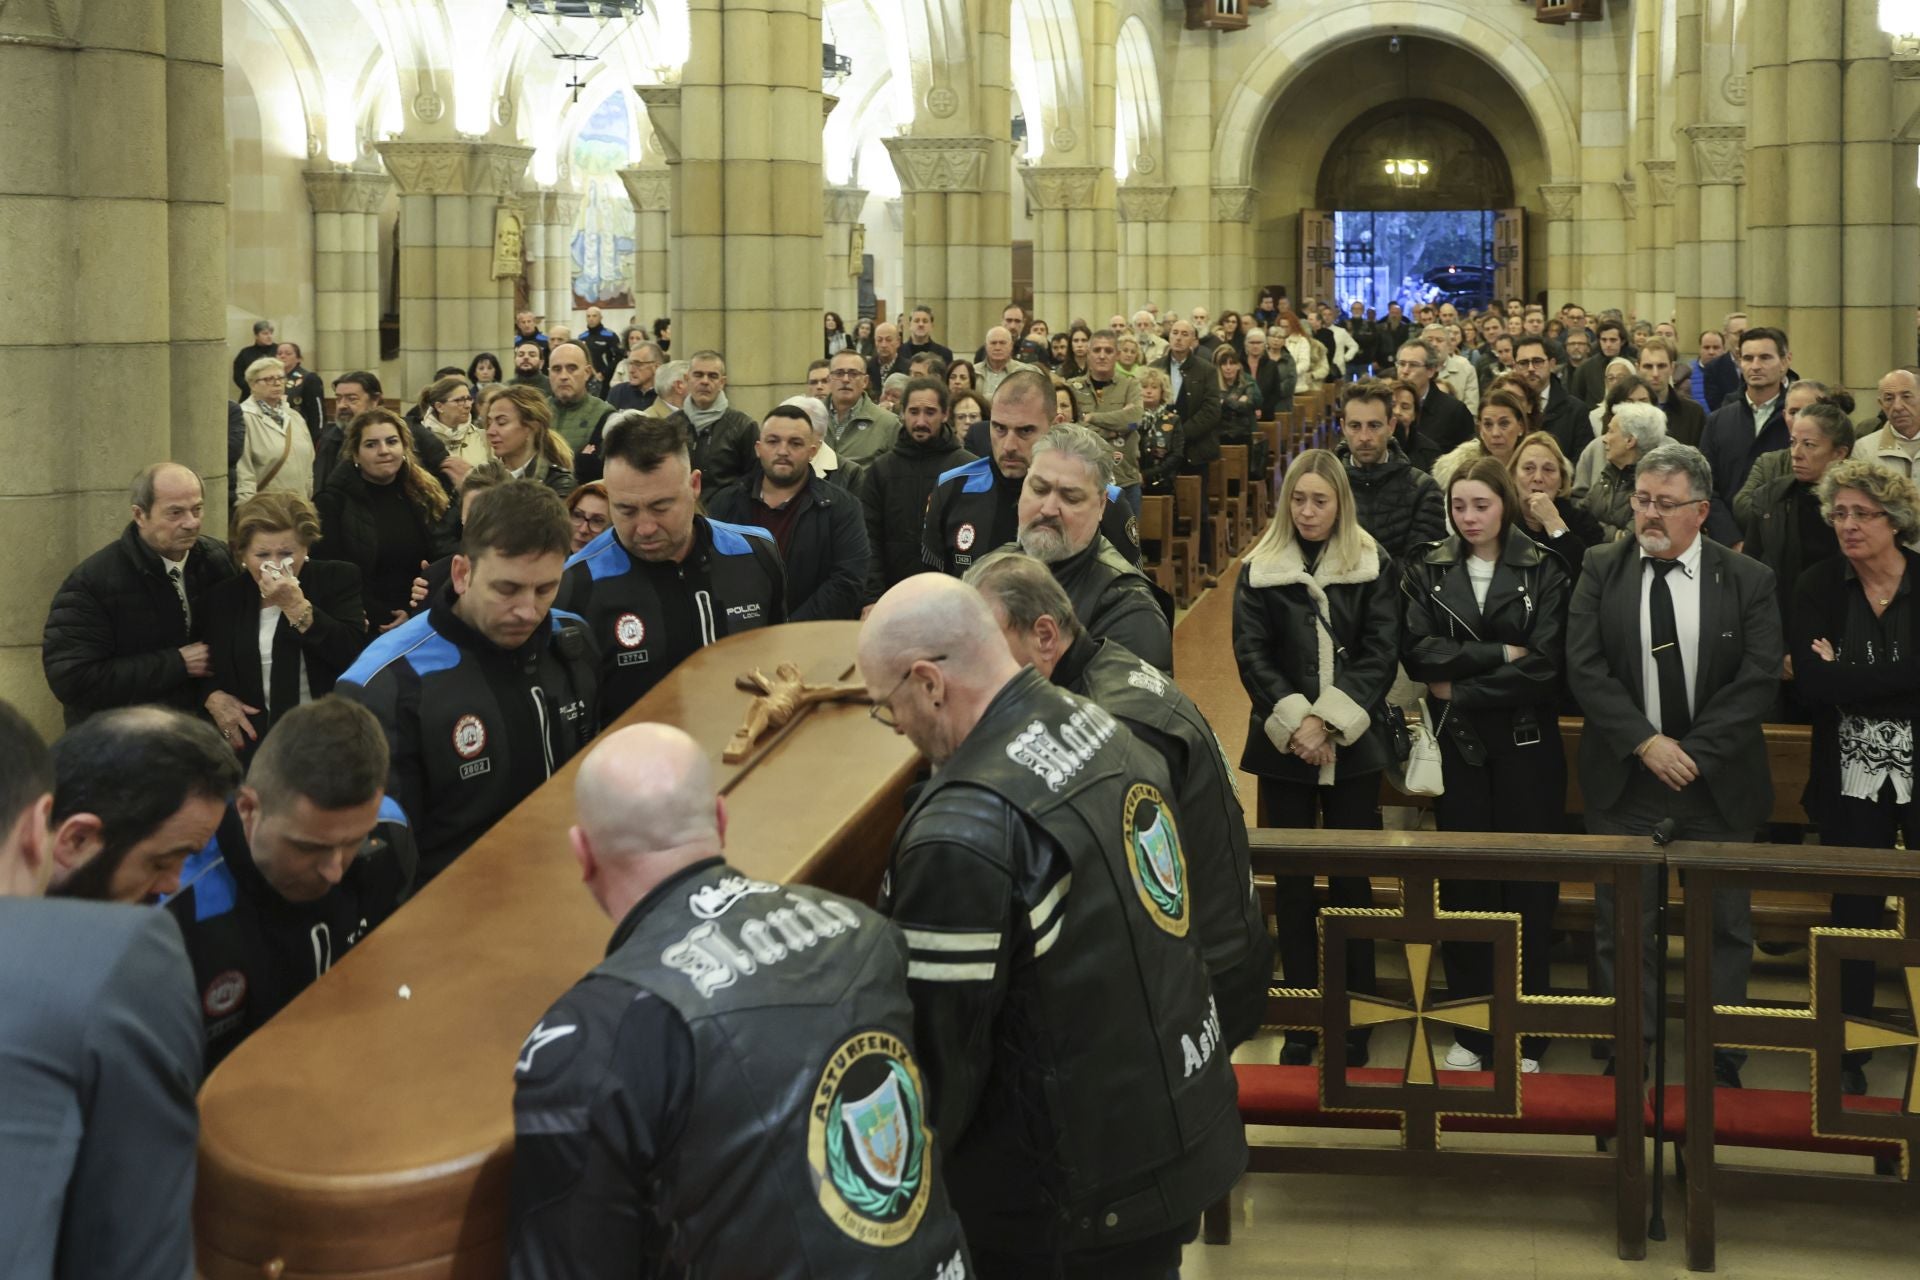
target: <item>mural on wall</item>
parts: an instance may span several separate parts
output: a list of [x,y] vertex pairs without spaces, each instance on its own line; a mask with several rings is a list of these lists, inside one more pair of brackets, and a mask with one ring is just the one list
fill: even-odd
[[582,197],[571,244],[573,306],[577,310],[593,307],[622,310],[633,306],[635,251],[633,213],[617,171],[628,162],[630,129],[628,106],[623,95],[616,92],[603,101],[583,125],[573,145],[571,171],[581,179]]

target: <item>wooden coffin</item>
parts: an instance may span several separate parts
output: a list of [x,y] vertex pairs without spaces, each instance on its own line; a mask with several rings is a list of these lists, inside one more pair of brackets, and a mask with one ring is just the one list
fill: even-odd
[[[442,875],[220,1066],[204,1086],[196,1224],[200,1269],[211,1280],[353,1276],[355,1280],[493,1277],[503,1271],[514,1063],[524,1037],[549,1004],[600,959],[613,929],[582,886],[568,843],[575,761],[520,805]],[[749,633],[706,648],[684,663],[620,722],[660,721],[681,726],[709,750],[729,804],[728,856],[754,877],[811,882],[871,901],[918,757],[906,741],[870,721],[866,703],[817,705],[736,767],[719,763],[752,698],[734,686],[741,673],[793,662],[810,683],[851,678],[857,623],[808,623]]]

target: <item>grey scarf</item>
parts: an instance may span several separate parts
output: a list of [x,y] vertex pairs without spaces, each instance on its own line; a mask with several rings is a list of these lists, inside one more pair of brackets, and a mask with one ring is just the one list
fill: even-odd
[[723,389],[716,397],[712,405],[706,410],[699,409],[689,397],[682,406],[682,410],[697,431],[703,434],[727,412],[729,405]]

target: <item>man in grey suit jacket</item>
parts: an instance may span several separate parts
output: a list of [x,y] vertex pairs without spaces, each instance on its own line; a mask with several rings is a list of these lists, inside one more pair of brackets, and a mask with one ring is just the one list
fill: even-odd
[[[1575,592],[1567,632],[1568,680],[1585,717],[1578,764],[1589,832],[1647,836],[1664,820],[1673,819],[1680,840],[1748,842],[1771,811],[1772,793],[1761,724],[1777,692],[1783,642],[1772,571],[1701,535],[1712,491],[1711,474],[1699,450],[1672,442],[1648,453],[1635,469],[1635,540],[1605,544],[1589,553]],[[1727,891],[1715,895],[1712,1000],[1719,1005],[1744,1003],[1753,939],[1748,893]],[[1643,887],[1644,1005],[1648,1037],[1655,1024],[1654,894],[1663,890],[1650,869]],[[1613,990],[1613,901],[1604,886],[1596,892],[1596,965],[1603,990]],[[1737,1085],[1741,1054],[1717,1051],[1714,1071],[1722,1084]]]
[[199,1001],[178,929],[166,913],[141,907],[39,899],[52,869],[52,761],[36,733],[12,707],[0,701],[0,1091],[8,1118],[0,1137],[0,1276],[182,1280],[193,1275],[191,1223],[197,1132],[195,1097],[202,1075]]

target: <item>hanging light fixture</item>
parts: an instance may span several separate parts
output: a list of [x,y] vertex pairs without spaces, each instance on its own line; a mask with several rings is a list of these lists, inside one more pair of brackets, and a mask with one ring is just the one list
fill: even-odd
[[[598,61],[607,48],[643,14],[644,0],[507,0],[507,9],[526,27],[554,59],[577,64],[568,85],[576,102],[583,84],[579,64]],[[586,27],[589,20],[595,24],[591,31]]]
[[835,42],[835,35],[830,20],[823,13],[822,20],[823,43],[822,48],[822,68],[823,88],[829,91],[844,83],[853,73],[853,62],[850,56],[839,51]]
[[[1383,170],[1388,180],[1396,189],[1409,190],[1421,188],[1434,169],[1429,161],[1414,154],[1411,136],[1412,113],[1403,105],[1401,155],[1388,158],[1384,161]],[[1403,86],[1403,104],[1410,100],[1410,65],[1405,55],[1400,37],[1396,36],[1389,41],[1389,53],[1401,59]]]

